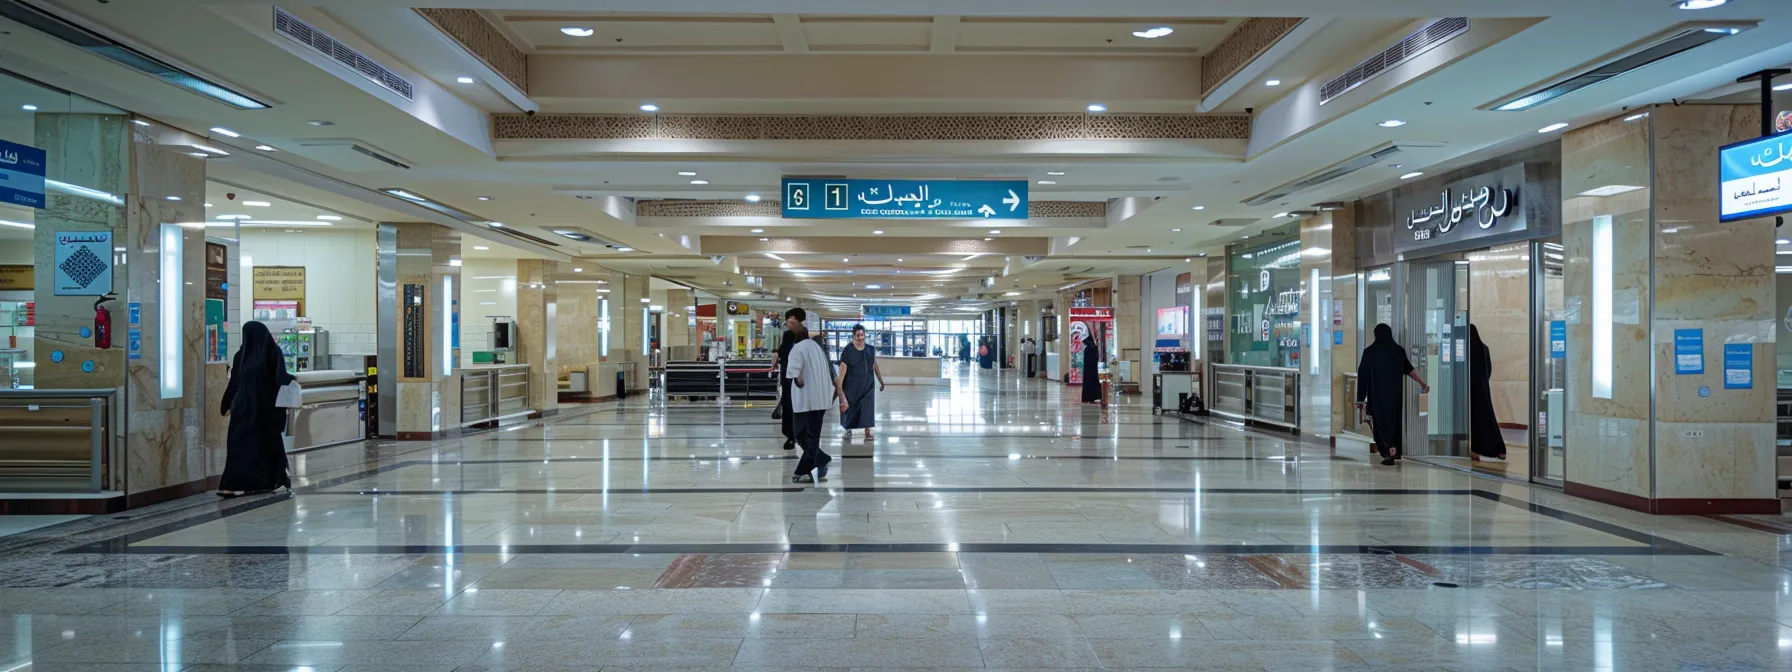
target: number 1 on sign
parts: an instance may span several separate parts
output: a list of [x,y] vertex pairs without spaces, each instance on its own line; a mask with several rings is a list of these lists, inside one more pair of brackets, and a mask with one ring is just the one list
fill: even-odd
[[824,209],[831,210],[848,210],[848,200],[847,196],[848,184],[825,184],[824,189]]

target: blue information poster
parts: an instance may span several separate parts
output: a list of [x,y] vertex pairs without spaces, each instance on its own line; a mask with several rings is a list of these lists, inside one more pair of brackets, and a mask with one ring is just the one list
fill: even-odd
[[1565,321],[1557,321],[1549,322],[1549,354],[1550,358],[1562,359],[1566,358],[1566,346],[1567,334]]
[[1675,329],[1674,334],[1675,375],[1698,375],[1704,373],[1704,342],[1702,329]]
[[33,208],[44,208],[45,202],[46,150],[0,140],[0,203]]
[[1751,389],[1753,385],[1752,375],[1753,363],[1753,344],[1743,343],[1741,344],[1725,344],[1723,352],[1724,380],[1723,388],[1728,389]]
[[959,219],[1026,220],[1028,216],[1028,183],[1023,180],[886,180],[785,177],[783,181],[782,217],[789,219],[870,219],[921,220]]
[[906,305],[862,305],[862,316],[868,318],[908,317],[911,313],[911,307]]

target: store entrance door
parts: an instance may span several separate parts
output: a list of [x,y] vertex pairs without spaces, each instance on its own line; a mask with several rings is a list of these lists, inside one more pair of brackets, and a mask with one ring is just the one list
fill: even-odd
[[1469,453],[1469,391],[1468,314],[1469,268],[1467,260],[1428,261],[1408,263],[1404,327],[1400,340],[1407,349],[1412,363],[1431,386],[1430,394],[1422,394],[1416,385],[1408,385],[1406,405],[1408,409],[1404,440],[1406,453],[1411,456],[1466,457]]

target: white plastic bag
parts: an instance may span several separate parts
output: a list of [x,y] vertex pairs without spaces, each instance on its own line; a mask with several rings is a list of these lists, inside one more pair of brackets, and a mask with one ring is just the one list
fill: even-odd
[[294,381],[280,388],[278,392],[275,405],[280,408],[296,409],[301,407],[302,391],[298,382]]

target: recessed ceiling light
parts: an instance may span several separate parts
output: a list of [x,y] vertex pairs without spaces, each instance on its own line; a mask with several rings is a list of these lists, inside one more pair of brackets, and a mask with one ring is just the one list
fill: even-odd
[[38,110],[37,105],[27,104],[23,105],[21,109],[25,111],[34,111]]
[[335,215],[317,215],[316,219],[324,221],[338,221],[342,220],[342,217]]
[[325,127],[334,126],[335,122],[327,120],[323,120],[311,120],[306,123],[314,126]]
[[1772,90],[1777,91],[1781,91],[1792,90],[1792,83],[1787,84],[1783,84],[1774,86]]
[[242,205],[250,207],[271,207],[271,203],[266,201],[243,201]]
[[881,230],[874,230],[873,233],[875,235],[882,235],[885,233],[884,230],[879,229]]
[[240,134],[229,129],[221,127],[212,127],[209,131],[232,138],[239,138]]
[[1393,128],[1406,125],[1407,122],[1397,119],[1389,119],[1378,123],[1378,126],[1386,128]]
[[629,252],[633,251],[633,248],[627,247],[618,247],[615,249],[619,252]]
[[458,77],[456,81],[461,84],[472,84],[476,81],[470,77],[461,76],[463,77]]
[[1290,216],[1290,213],[1286,212],[1282,212],[1274,215],[1273,218],[1286,218]]
[[206,202],[208,203],[204,203],[204,207],[208,208],[213,207],[212,203]]
[[490,249],[488,246],[474,246],[473,249],[477,251],[486,251]]
[[750,230],[750,232],[756,234],[765,232],[764,231],[764,229],[760,228],[755,228]]
[[589,27],[577,26],[565,26],[560,29],[563,34],[576,37],[588,37],[593,35],[595,31]]
[[576,268],[572,268],[573,272],[578,273],[582,272],[583,269],[580,267],[574,267]]
[[990,230],[989,233],[992,236],[1001,234],[1001,230]]
[[1198,211],[1206,209],[1205,208],[1205,206],[1202,206],[1198,205],[1196,206],[1192,206],[1192,210]]
[[147,127],[152,125],[148,122],[143,120],[133,119],[132,122],[137,125]]
[[769,238],[762,237],[758,239],[761,242],[769,242]]
[[759,194],[749,194],[745,196],[745,200],[749,202],[759,202],[763,199]]
[[1090,113],[1104,113],[1109,109],[1103,104],[1097,103],[1093,103],[1086,106],[1086,110]]
[[494,200],[493,197],[487,196],[478,196],[476,200],[483,201],[489,201]]
[[178,196],[168,196],[165,200],[172,201],[180,201],[183,199]]
[[639,108],[642,112],[646,112],[651,113],[656,112],[660,109],[657,105],[649,103],[640,105]]
[[1052,180],[1041,180],[1037,181],[1037,185],[1054,185],[1058,183]]
[[1049,176],[1062,176],[1066,174],[1064,171],[1048,171],[1046,174]]
[[679,176],[692,177],[696,176],[698,174],[694,171],[679,171],[678,174]]
[[872,290],[880,289],[883,287],[878,284],[868,284],[865,288]]
[[691,180],[689,184],[696,185],[706,185],[710,183],[707,180],[697,179],[695,180]]
[[255,148],[256,150],[266,152],[274,152],[279,150],[271,146],[263,144],[265,145],[257,145]]
[[986,243],[987,242],[993,241],[993,238],[989,238],[987,237],[983,239]]
[[1699,10],[1713,8],[1727,4],[1728,0],[1681,0],[1674,5],[1678,8],[1684,10]]
[[1792,240],[1781,238],[1774,241],[1779,245],[1783,245],[1792,244]]
[[850,263],[850,258],[843,258],[843,263]]
[[1569,123],[1562,123],[1558,122],[1544,127],[1538,130],[1538,133],[1548,133],[1560,130],[1568,127]]
[[503,228],[504,224],[501,222],[493,221],[489,221],[488,226],[495,228]]
[[1265,81],[1265,85],[1273,87],[1281,85],[1281,80],[1277,79],[1270,79]]
[[1424,173],[1420,171],[1413,171],[1400,176],[1400,179],[1404,180],[1408,179],[1412,179],[1423,175]]
[[1182,231],[1182,229],[1180,228],[1173,228],[1169,230],[1174,233],[1178,233]]
[[1170,35],[1175,32],[1173,28],[1165,26],[1159,26],[1150,28],[1145,30],[1132,32],[1133,36],[1145,39],[1154,39]]

